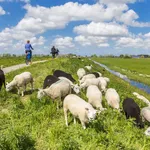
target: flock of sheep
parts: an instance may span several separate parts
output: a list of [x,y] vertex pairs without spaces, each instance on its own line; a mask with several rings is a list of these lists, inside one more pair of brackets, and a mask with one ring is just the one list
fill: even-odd
[[[86,129],[86,124],[95,119],[97,114],[98,116],[103,111],[107,111],[107,109],[102,106],[102,95],[104,95],[108,105],[114,109],[117,109],[120,113],[120,99],[119,95],[115,89],[111,88],[106,88],[110,81],[110,79],[102,76],[101,72],[91,72],[93,65],[83,67],[77,70],[77,75],[79,80],[79,84],[73,84],[76,82],[72,75],[61,70],[55,70],[52,75],[48,75],[45,79],[43,84],[43,88],[38,90],[37,98],[41,100],[43,96],[49,96],[53,100],[57,101],[57,109],[59,109],[61,101],[63,101],[63,107],[66,125],[68,126],[67,114],[68,110],[72,114],[74,119],[74,123],[76,123],[76,118],[80,118],[79,119],[82,125],[83,129]],[[149,107],[143,108],[141,112],[139,107],[137,103],[131,98],[126,98],[123,102],[123,110],[125,113],[127,119],[131,117],[131,118],[135,118],[135,122],[138,127],[143,128],[144,126],[142,119],[143,118],[149,122],[150,122],[150,105],[148,100]],[[23,97],[26,90],[27,84],[31,83],[31,90],[33,90],[33,78],[31,72],[24,72],[20,74],[15,76],[11,82],[6,84],[6,91],[10,91],[14,88],[18,88],[18,94],[20,94],[20,89],[22,89],[21,94]],[[86,89],[86,95],[88,102],[78,96],[78,95],[82,89]],[[5,77],[1,69],[0,72],[0,83],[5,83]],[[150,127],[145,132],[146,135],[150,135]],[[138,93],[134,93],[139,99]],[[0,84],[0,89],[3,84]],[[88,74],[87,72],[88,69]]]

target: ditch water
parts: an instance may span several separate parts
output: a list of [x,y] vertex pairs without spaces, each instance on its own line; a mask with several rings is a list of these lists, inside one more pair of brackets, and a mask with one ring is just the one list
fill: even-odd
[[91,60],[96,64],[97,64],[102,67],[104,68],[111,73],[120,78],[130,83],[131,85],[136,87],[144,91],[149,94],[150,94],[150,86],[144,84],[140,82],[132,80],[130,80],[127,76],[115,71],[110,69],[105,65],[98,62]]

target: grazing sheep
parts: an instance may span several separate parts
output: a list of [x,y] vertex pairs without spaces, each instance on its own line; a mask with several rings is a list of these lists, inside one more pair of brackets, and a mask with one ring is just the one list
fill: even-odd
[[84,76],[83,76],[81,80],[80,81],[79,80],[80,84],[85,83],[83,82],[87,79],[96,78],[94,74],[88,74]]
[[0,91],[2,87],[3,84],[5,88],[6,87],[5,82],[5,76],[3,70],[0,69]]
[[140,108],[139,107],[132,98],[126,98],[125,100],[124,98],[123,105],[123,109],[125,113],[126,117],[126,119],[129,119],[129,117],[137,119],[135,121],[137,125],[141,128],[144,128],[144,126],[141,119],[140,114]]
[[102,105],[102,93],[101,92],[96,85],[91,85],[87,88],[86,97],[88,98],[88,102],[94,107],[97,109],[104,110],[104,109]]
[[44,89],[51,86],[52,84],[60,80],[56,77],[52,75],[48,75],[45,79],[43,85],[43,89]]
[[74,83],[75,81],[75,80],[72,76],[72,75],[61,70],[55,70],[53,74],[54,76],[59,77],[66,77],[67,78]]
[[79,68],[77,72],[77,73],[79,80],[84,76],[86,75],[86,71],[82,68]]
[[80,86],[79,88],[78,84],[74,84],[68,79],[64,77],[58,77],[59,79],[68,81],[70,83],[71,87],[76,94],[79,94],[80,92]]
[[100,89],[103,91],[101,92],[106,92],[107,82],[103,77],[99,77],[96,79],[99,79],[100,83]]
[[31,90],[33,90],[33,78],[30,72],[24,72],[20,74],[15,76],[11,82],[9,83],[7,83],[6,87],[6,91],[9,91],[16,87],[18,90],[18,94],[20,94],[20,87],[24,88],[23,89],[22,94],[23,97],[24,95],[25,90],[26,92],[26,85],[29,83],[31,83]]
[[92,65],[88,65],[90,66],[85,66],[85,68],[89,71],[93,70],[92,69]]
[[148,120],[146,121],[150,122],[150,107],[146,107],[142,108],[141,113],[141,117],[142,115],[143,120]]
[[150,128],[149,126],[145,132],[144,132],[146,136],[150,136]]
[[115,89],[111,88],[110,88],[108,89],[107,90],[105,95],[105,99],[107,100],[108,105],[116,109],[119,109],[119,106],[120,98],[118,94]]
[[101,88],[100,81],[98,78],[93,78],[89,79],[86,79],[85,82],[80,85],[81,90],[83,87],[83,89],[86,88],[91,85],[95,85],[99,87],[100,88]]
[[59,107],[59,101],[67,95],[71,93],[71,86],[69,82],[65,80],[60,80],[52,84],[49,88],[45,89],[39,89],[38,93],[37,98],[40,99],[44,96],[46,95],[50,97],[54,100],[54,99],[58,99],[57,104],[57,110]]
[[99,72],[93,72],[90,74],[94,74],[96,78],[101,77],[103,75]]
[[68,126],[67,113],[68,109],[70,111],[74,118],[74,125],[76,122],[76,118],[80,118],[79,119],[82,125],[83,129],[86,129],[85,123],[87,123],[95,119],[96,115],[96,111],[97,112],[92,106],[92,105],[88,103],[76,95],[72,94],[71,94],[67,96],[66,96],[63,103],[64,114],[66,123],[66,126]]

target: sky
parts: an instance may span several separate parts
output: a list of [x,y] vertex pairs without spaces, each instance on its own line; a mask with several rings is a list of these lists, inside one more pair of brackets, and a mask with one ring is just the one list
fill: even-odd
[[75,0],[27,0],[0,0],[0,54],[9,53],[19,55],[24,54],[24,46],[27,40],[30,40],[32,45],[34,48],[33,54],[49,54],[50,50],[53,45],[60,50],[60,54],[64,54],[71,53],[79,55],[91,55],[95,54],[100,55],[140,54],[150,54],[150,0]]

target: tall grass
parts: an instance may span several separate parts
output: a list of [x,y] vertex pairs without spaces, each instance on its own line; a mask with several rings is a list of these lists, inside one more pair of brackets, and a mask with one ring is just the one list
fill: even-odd
[[[149,140],[143,133],[148,125],[144,126],[146,128],[141,130],[133,125],[132,120],[126,120],[123,113],[119,113],[108,106],[104,98],[103,99],[103,105],[108,109],[97,117],[97,119],[88,125],[86,130],[83,130],[81,125],[79,121],[75,126],[73,123],[73,119],[70,113],[69,118],[69,127],[66,127],[62,108],[58,111],[56,109],[56,104],[52,102],[50,98],[45,96],[40,102],[37,98],[37,89],[32,94],[28,93],[23,97],[18,96],[16,91],[11,92],[7,92],[3,89],[0,94],[0,149],[5,150],[36,150],[79,150],[77,149],[86,150],[106,150],[149,150],[150,145]],[[123,99],[128,96],[134,98],[141,108],[145,106],[142,102],[135,98],[132,94],[133,90],[145,95],[148,99],[150,96],[135,88],[131,86],[124,81],[112,75],[87,59],[83,62],[80,60],[74,58],[70,59],[66,58],[62,58],[60,59],[56,59],[40,64],[36,64],[24,69],[21,69],[8,74],[6,77],[7,81],[11,81],[15,75],[24,71],[29,71],[33,74],[34,80],[35,89],[42,87],[43,81],[48,74],[52,74],[52,69],[61,69],[72,74],[75,79],[77,80],[76,70],[80,67],[82,67],[86,64],[92,63],[94,67],[93,71],[100,71],[105,76],[109,77],[111,81],[110,82],[109,87],[115,88],[119,93],[121,100],[121,109]],[[84,90],[80,95],[82,98],[86,99]]]

